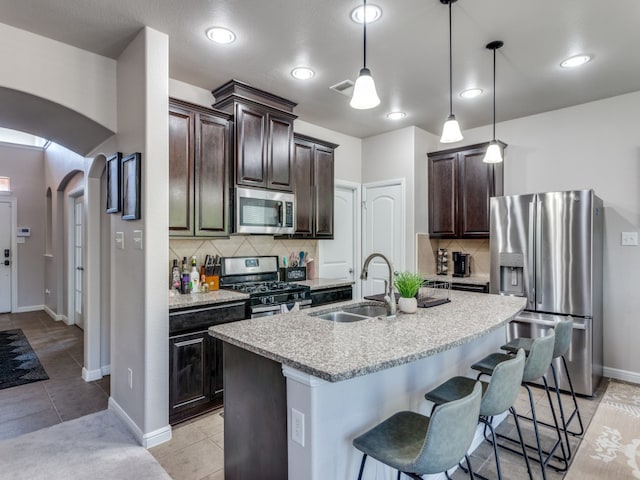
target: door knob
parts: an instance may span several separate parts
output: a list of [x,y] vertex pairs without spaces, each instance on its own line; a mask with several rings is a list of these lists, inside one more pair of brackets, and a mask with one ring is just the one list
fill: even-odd
[[9,266],[10,265],[10,261],[8,260],[4,260],[4,264],[5,266]]
[[5,258],[9,258],[10,256],[10,249],[4,249],[4,256]]
[[76,268],[78,269],[76,270],[82,271],[85,269],[81,266],[80,266]]
[[348,273],[352,274],[354,272],[353,268],[349,268]]

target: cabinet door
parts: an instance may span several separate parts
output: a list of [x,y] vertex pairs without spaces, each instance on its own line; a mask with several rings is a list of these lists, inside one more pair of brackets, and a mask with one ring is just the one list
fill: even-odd
[[264,111],[240,104],[236,104],[236,132],[237,136],[236,143],[236,182],[240,185],[259,187],[267,187],[266,151],[266,138],[265,140],[267,115]]
[[303,236],[313,236],[314,223],[313,208],[314,204],[313,177],[313,160],[314,146],[312,143],[304,141],[296,141],[294,145],[294,189],[296,201],[296,235]]
[[209,336],[207,331],[193,333],[170,337],[170,416],[179,415],[181,411],[193,408],[211,401],[209,367],[210,369],[210,355]]
[[315,236],[318,238],[333,239],[333,229],[334,189],[334,153],[332,149],[317,145],[315,149],[314,162],[315,205]]
[[177,107],[171,107],[169,111],[169,231],[171,236],[191,236],[194,232],[193,218],[194,200],[193,190],[194,186],[194,180],[193,176],[194,170],[193,162],[194,156],[194,143],[193,133],[194,113]]
[[457,190],[456,185],[457,163],[458,153],[448,153],[450,154],[434,155],[429,158],[428,178],[429,190],[429,203],[428,207],[429,215],[429,232],[432,237],[440,238],[453,237],[457,235],[456,215],[457,207]]
[[292,167],[293,157],[292,153],[293,139],[293,120],[287,117],[269,114],[268,121],[268,131],[267,135],[268,143],[268,148],[267,161],[269,173],[268,174],[268,188],[288,191],[293,191],[292,173],[293,169]]
[[494,165],[483,163],[485,148],[459,152],[460,182],[459,234],[463,237],[480,237],[489,238],[489,227],[490,197],[495,194],[494,185]]
[[203,114],[199,114],[196,119],[195,190],[195,234],[199,236],[228,236],[229,216],[227,169],[229,146],[229,124],[226,120]]
[[223,388],[224,384],[223,377],[223,342],[219,339],[210,337],[212,348],[213,367],[210,371],[211,379],[211,393],[212,399],[216,407],[223,404]]

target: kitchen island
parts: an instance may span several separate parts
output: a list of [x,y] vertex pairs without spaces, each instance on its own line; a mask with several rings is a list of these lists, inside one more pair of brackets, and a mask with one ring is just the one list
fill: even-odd
[[[259,318],[212,327],[209,333],[225,342],[225,479],[232,480],[248,478],[331,479],[356,479],[360,456],[351,444],[353,438],[398,410],[411,410],[428,413],[431,405],[422,398],[425,391],[451,376],[468,373],[468,366],[486,354],[497,349],[505,340],[504,325],[523,309],[525,299],[451,291],[451,302],[410,315],[399,314],[395,319],[373,318],[351,323],[337,323],[311,316],[316,313],[339,309],[356,301],[276,316]],[[368,462],[364,479],[391,479],[389,470],[374,462]]]

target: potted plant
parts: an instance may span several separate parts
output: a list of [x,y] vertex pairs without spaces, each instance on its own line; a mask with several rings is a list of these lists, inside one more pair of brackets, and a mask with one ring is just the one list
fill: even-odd
[[398,306],[401,311],[405,313],[415,313],[417,310],[417,301],[416,297],[420,288],[423,283],[423,279],[420,274],[406,271],[398,273],[395,277],[394,285],[400,296],[398,302]]

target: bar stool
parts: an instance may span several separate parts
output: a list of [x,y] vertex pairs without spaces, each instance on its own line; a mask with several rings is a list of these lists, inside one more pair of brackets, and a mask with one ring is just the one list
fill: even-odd
[[466,453],[470,446],[474,436],[480,409],[482,387],[480,382],[476,382],[470,394],[440,407],[429,417],[414,412],[406,411],[399,412],[353,440],[354,447],[363,452],[363,456],[358,477],[361,480],[367,456],[370,456],[398,471],[398,480],[402,473],[416,480],[422,480],[421,475],[442,473],[455,466],[464,456],[469,467],[470,478],[474,479],[469,459]]
[[[554,361],[551,364],[551,370],[554,382],[559,408],[562,425],[565,437],[565,442],[567,446],[567,453],[569,460],[572,455],[568,434],[576,436],[581,436],[584,432],[584,428],[565,356],[570,348],[573,330],[573,323],[571,319],[566,319],[557,323],[554,328],[556,334],[553,355],[553,360],[560,357],[568,382],[569,390],[573,400],[573,410],[570,415],[566,418],[558,381],[557,372]],[[522,348],[528,354],[534,339],[523,337],[517,337],[500,348],[513,354]],[[570,430],[569,426],[576,416],[579,424],[579,430],[575,431]],[[552,425],[542,422],[538,422],[547,426]]]
[[[564,461],[564,467],[553,466],[555,470],[564,471],[568,466],[568,461],[562,440],[561,432],[553,406],[547,382],[544,376],[551,362],[555,340],[555,333],[552,329],[546,336],[535,339],[532,343],[530,351],[525,363],[522,384],[528,392],[536,441],[536,446],[529,448],[536,448],[539,458],[528,457],[541,463],[542,477],[546,480],[546,467],[552,457]],[[531,389],[527,383],[535,381],[542,378],[545,388],[555,426],[555,430],[558,438],[548,452],[543,452],[541,445],[537,419],[535,411],[535,404]],[[471,366],[472,369],[479,371],[478,378],[484,375],[492,375],[498,364],[512,357],[511,355],[503,353],[493,353]],[[560,446],[562,457],[554,457],[554,453]],[[504,448],[517,454],[522,453],[504,445],[500,445]],[[502,435],[497,436],[515,442],[517,441]],[[542,458],[544,453],[547,458]]]
[[[495,457],[498,479],[502,479],[502,475],[498,453],[496,435],[492,422],[492,417],[508,411],[512,414],[518,434],[529,477],[533,478],[523,438],[521,432],[517,414],[513,405],[517,398],[522,381],[525,365],[525,350],[519,350],[515,356],[496,365],[489,383],[482,382],[483,393],[480,406],[479,421],[489,428],[492,436],[492,443]],[[434,409],[469,394],[477,380],[466,377],[458,376],[450,379],[433,390],[425,394],[425,398],[434,403]]]

